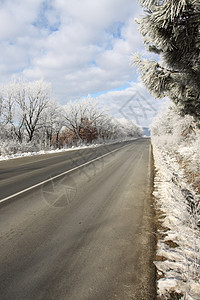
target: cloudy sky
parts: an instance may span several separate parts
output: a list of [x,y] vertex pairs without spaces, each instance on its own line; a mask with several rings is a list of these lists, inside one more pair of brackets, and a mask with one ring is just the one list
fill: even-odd
[[52,83],[53,97],[63,104],[81,97],[85,97],[89,94],[96,98],[103,104],[109,106],[113,115],[134,119],[143,125],[148,124],[157,109],[157,101],[153,100],[140,83],[135,69],[131,68],[129,63],[131,54],[135,52],[144,53],[144,47],[134,19],[143,13],[137,0],[25,0],[0,0],[0,80],[2,84],[19,77],[31,80],[43,79]]

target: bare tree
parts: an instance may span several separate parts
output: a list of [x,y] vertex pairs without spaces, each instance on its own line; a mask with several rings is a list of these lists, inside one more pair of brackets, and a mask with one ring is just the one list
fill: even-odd
[[42,114],[42,125],[41,127],[43,136],[44,136],[46,146],[51,147],[52,145],[52,138],[56,136],[56,146],[58,149],[59,145],[59,135],[64,123],[63,117],[62,114],[62,107],[55,101],[50,101],[47,106],[44,110]]
[[28,135],[28,141],[32,141],[35,132],[37,128],[40,124],[39,123],[41,115],[43,111],[47,106],[48,103],[50,99],[50,84],[47,83],[42,80],[38,81],[30,82],[22,82],[16,83],[16,91],[15,100],[19,107],[21,111],[25,128]]

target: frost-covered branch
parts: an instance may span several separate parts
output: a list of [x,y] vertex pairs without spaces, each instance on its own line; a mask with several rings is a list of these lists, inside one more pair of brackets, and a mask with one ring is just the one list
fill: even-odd
[[141,4],[146,11],[146,15],[140,19],[136,20],[140,27],[140,32],[147,50],[156,54],[160,54],[162,58],[162,66],[155,61],[141,60],[135,59],[138,65],[142,80],[152,94],[157,98],[161,98],[167,95],[177,104],[182,113],[191,115],[200,121],[200,1],[186,0],[177,1],[177,0],[150,1],[140,0]]

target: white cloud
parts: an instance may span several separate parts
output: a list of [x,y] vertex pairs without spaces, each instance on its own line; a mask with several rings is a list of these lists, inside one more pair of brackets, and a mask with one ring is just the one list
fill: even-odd
[[138,124],[147,128],[151,123],[153,119],[157,114],[160,110],[165,100],[157,100],[152,97],[147,91],[144,87],[142,83],[130,82],[130,86],[122,90],[113,90],[96,97],[96,98],[102,106],[107,106],[110,110],[113,115],[119,118],[123,117],[127,119],[134,120]]
[[141,38],[137,30],[137,25],[134,21],[134,17],[140,15],[141,11],[136,0],[103,0],[99,1],[89,0],[31,0],[27,1],[13,0],[0,1],[0,54],[1,58],[0,67],[0,78],[1,82],[9,81],[14,76],[21,75],[30,80],[38,79],[42,78],[52,83],[53,91],[55,96],[61,103],[65,104],[69,99],[112,89],[125,85],[136,77],[135,72],[129,65],[129,61],[131,53],[143,49]]
[[35,19],[37,15],[38,7],[41,2],[41,0],[35,0],[23,1],[23,3],[19,0],[7,0],[5,1],[1,1],[0,4],[0,40],[6,39],[10,40],[14,40],[19,37],[27,34],[31,33],[32,29],[32,23]]

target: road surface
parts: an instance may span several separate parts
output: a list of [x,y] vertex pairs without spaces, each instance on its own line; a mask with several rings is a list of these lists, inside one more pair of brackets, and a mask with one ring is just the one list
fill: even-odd
[[[5,300],[54,299],[70,300],[135,299],[155,299],[155,270],[153,263],[155,243],[151,193],[152,189],[150,139],[139,139],[134,141],[102,147],[91,150],[83,150],[14,160],[0,163],[0,179],[1,199],[5,200],[0,203],[0,298]],[[63,176],[54,177],[64,172]],[[28,189],[36,184],[36,188]],[[19,192],[26,189],[24,193]],[[16,194],[14,198],[10,196]]]

